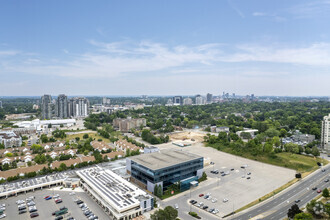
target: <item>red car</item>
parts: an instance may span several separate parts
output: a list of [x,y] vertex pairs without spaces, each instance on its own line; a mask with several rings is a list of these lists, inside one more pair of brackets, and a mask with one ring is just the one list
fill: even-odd
[[317,193],[321,193],[322,192],[320,188],[318,191],[317,189]]
[[205,194],[200,194],[199,197],[203,197],[204,195]]
[[62,199],[59,199],[55,200],[55,202],[56,204],[61,203],[62,203]]

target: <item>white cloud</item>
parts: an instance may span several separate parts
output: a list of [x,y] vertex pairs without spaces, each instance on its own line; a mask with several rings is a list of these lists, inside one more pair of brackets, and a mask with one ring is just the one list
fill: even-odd
[[328,0],[314,0],[316,1],[311,1],[299,4],[287,9],[288,12],[292,14],[297,18],[308,18],[324,16],[328,16],[330,12],[330,1]]

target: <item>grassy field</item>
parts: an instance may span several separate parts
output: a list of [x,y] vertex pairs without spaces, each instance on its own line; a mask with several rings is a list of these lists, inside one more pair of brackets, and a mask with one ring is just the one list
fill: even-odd
[[[316,170],[318,167],[317,162],[321,162],[324,165],[328,164],[327,160],[316,157],[296,154],[291,153],[287,152],[283,152],[274,154],[267,154],[253,155],[249,152],[237,152],[232,149],[228,147],[221,147],[220,150],[225,152],[253,160],[262,162],[274,165],[288,168],[293,169],[297,171],[302,173],[309,172]],[[217,145],[206,145],[212,147],[217,148]]]
[[108,139],[106,139],[96,133],[82,133],[80,134],[67,135],[67,138],[66,136],[65,140],[69,140],[74,139],[77,137],[79,137],[81,141],[82,139],[83,141],[83,136],[86,134],[88,134],[90,138],[91,137],[96,139],[94,140],[102,139],[104,142],[109,143],[110,143],[110,140]]

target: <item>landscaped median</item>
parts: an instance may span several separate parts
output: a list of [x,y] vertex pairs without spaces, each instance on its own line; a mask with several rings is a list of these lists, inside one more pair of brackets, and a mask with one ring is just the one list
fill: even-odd
[[195,212],[189,212],[188,214],[198,219],[201,219],[200,215],[199,217],[198,214]]

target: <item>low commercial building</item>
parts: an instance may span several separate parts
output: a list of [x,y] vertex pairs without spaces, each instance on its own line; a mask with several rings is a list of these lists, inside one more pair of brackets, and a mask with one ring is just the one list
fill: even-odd
[[141,215],[145,212],[153,209],[153,197],[147,193],[140,189],[113,172],[99,167],[95,167],[82,170],[76,172],[80,179],[80,185],[104,210],[110,217],[110,219],[117,220],[125,220],[134,218]]
[[154,146],[148,146],[150,147],[145,147],[144,150],[144,154],[153,153],[159,152],[159,148],[158,148]]
[[126,159],[126,169],[129,174],[131,174],[131,181],[136,183],[141,187],[151,192],[154,192],[155,185],[161,186],[164,191],[171,185],[181,181],[181,191],[188,190],[190,186],[190,182],[198,180],[202,176],[203,172],[203,157],[196,155],[184,151],[168,150],[166,151],[161,151],[156,153],[144,154],[127,158]]

